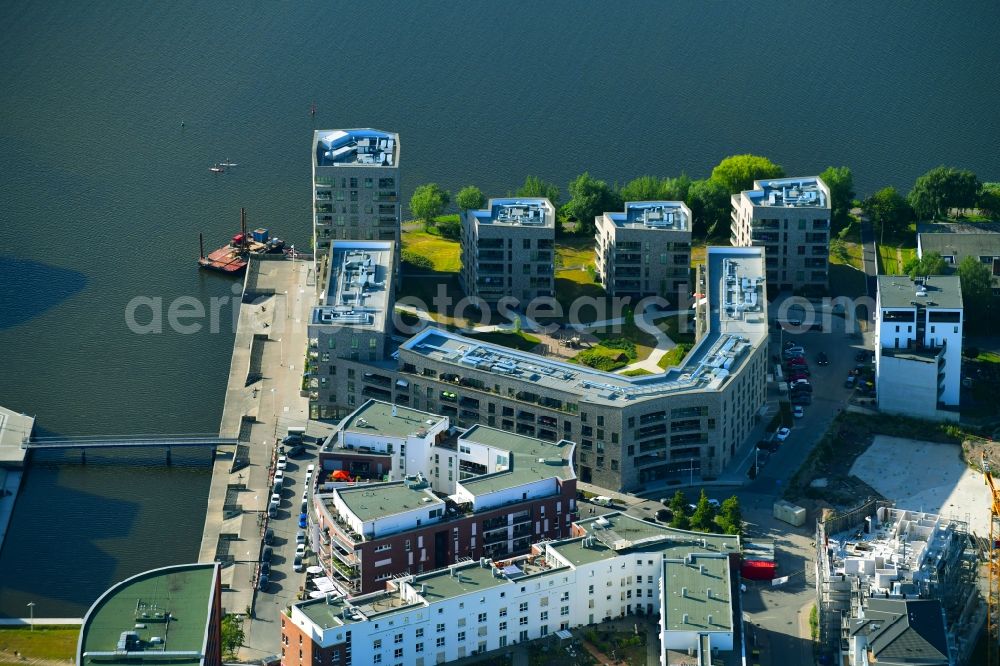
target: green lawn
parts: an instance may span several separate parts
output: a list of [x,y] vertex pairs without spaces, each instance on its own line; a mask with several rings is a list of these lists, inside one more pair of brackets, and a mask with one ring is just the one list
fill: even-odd
[[[695,342],[694,321],[693,313],[685,315],[672,315],[658,320],[657,327],[667,335],[674,343],[691,343]],[[686,326],[684,333],[679,330],[682,323]]]
[[542,341],[536,337],[523,332],[519,333],[503,331],[495,331],[492,332],[469,334],[465,337],[467,337],[523,351],[530,351]]
[[829,262],[833,264],[853,267],[859,270],[863,270],[863,249],[860,243],[843,240],[837,238],[831,239]]
[[[887,245],[877,245],[878,258],[879,264],[879,273],[887,275],[902,275],[904,272],[903,268],[910,259],[916,256],[916,249],[911,247],[903,247],[885,244]],[[900,256],[902,260],[900,263]]]
[[692,266],[705,263],[707,251],[705,243],[698,244],[692,244],[690,256],[690,261]]
[[33,631],[28,627],[0,627],[0,665],[15,664],[24,664],[12,654],[16,651],[28,661],[34,659],[69,661],[74,661],[80,630],[78,626],[36,626]]
[[460,242],[445,239],[434,233],[429,233],[421,229],[403,230],[401,237],[403,251],[411,251],[431,260],[435,272],[448,273],[457,273],[461,270],[460,249]]
[[633,368],[635,369],[628,370],[621,373],[624,376],[644,376],[656,374],[652,372],[643,368]]
[[595,261],[594,238],[567,238],[562,240],[555,246],[555,270],[592,267]]

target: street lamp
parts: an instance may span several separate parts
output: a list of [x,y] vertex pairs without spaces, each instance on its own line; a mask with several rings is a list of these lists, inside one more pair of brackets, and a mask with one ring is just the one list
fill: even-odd
[[35,602],[30,602],[26,605],[29,609],[30,619],[30,631],[34,632],[33,631],[34,626],[33,617],[33,610],[35,606]]

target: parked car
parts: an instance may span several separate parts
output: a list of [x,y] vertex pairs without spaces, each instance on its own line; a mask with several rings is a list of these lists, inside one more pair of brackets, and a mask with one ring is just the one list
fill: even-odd
[[311,477],[315,470],[315,465],[313,464],[309,464],[307,468],[306,473],[307,478]]
[[812,392],[812,387],[810,383],[807,379],[799,379],[789,383],[789,389],[793,392],[798,391],[802,391],[810,393]]
[[277,470],[274,476],[274,483],[275,487],[282,487],[284,484],[284,474],[283,470]]
[[794,346],[786,348],[783,352],[786,358],[796,356],[803,356],[805,352],[804,348],[800,346]]
[[786,366],[806,366],[807,362],[804,356],[795,356],[786,358]]
[[780,447],[780,442],[776,440],[762,440],[757,443],[756,448],[760,450],[766,451],[772,453],[777,451]]
[[797,381],[807,381],[809,376],[809,375],[803,372],[794,372],[789,374],[787,378],[789,385]]
[[274,529],[268,528],[265,532],[263,541],[265,545],[270,545],[273,543],[274,533]]
[[262,562],[260,566],[260,571],[261,575],[269,575],[271,570],[271,566],[270,562]]
[[296,549],[296,555],[299,556],[304,556],[305,552],[306,546],[304,542],[302,542],[297,544]]
[[276,469],[281,470],[285,470],[287,466],[287,457],[283,455],[279,455],[277,459],[276,465]]
[[792,431],[788,427],[783,427],[776,430],[775,437],[777,441],[781,442],[785,441]]
[[856,380],[856,376],[854,374],[850,374],[847,378],[844,384],[845,388],[852,389],[855,387]]
[[272,493],[270,501],[272,505],[279,506],[281,501],[281,497],[279,493],[275,492],[276,493]]
[[301,435],[295,434],[289,434],[282,439],[282,444],[290,446],[301,445],[303,441]]
[[270,562],[272,555],[272,550],[271,546],[266,546],[262,549],[261,560],[263,562]]
[[794,405],[792,411],[794,418],[800,418],[804,417],[804,410],[803,406],[799,405]]
[[296,543],[299,544],[305,543],[306,539],[306,535],[304,530],[298,530],[296,536]]
[[300,513],[298,524],[299,528],[306,528],[308,523],[308,518],[306,513]]
[[820,352],[817,357],[817,364],[821,366],[829,365],[829,358],[825,352]]
[[293,562],[293,570],[296,572],[302,572],[304,568],[303,563],[303,557],[300,555],[296,555]]
[[258,584],[258,590],[262,591],[266,589],[269,583],[269,575],[262,572],[259,577]]
[[799,391],[792,394],[791,399],[791,403],[794,405],[810,405],[812,400],[811,395],[807,392],[803,391]]
[[614,505],[613,499],[609,497],[605,496],[596,496],[591,499],[591,503],[596,504],[602,506],[610,507]]

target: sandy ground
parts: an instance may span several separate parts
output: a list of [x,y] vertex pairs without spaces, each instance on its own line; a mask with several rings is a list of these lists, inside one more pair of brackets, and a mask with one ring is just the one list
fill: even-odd
[[970,530],[981,536],[989,535],[990,498],[983,474],[973,471],[961,459],[958,445],[933,443],[879,435],[869,449],[854,462],[851,472],[896,503],[897,508],[925,511],[969,522]]

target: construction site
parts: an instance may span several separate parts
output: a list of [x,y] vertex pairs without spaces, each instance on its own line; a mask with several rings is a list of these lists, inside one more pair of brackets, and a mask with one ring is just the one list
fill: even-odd
[[987,597],[980,580],[980,563],[989,557],[989,544],[971,534],[967,522],[938,515],[894,507],[892,501],[872,500],[852,510],[816,521],[816,580],[819,617],[819,649],[825,663],[858,665],[901,658],[901,652],[927,660],[921,663],[963,664],[968,662],[987,617]]

